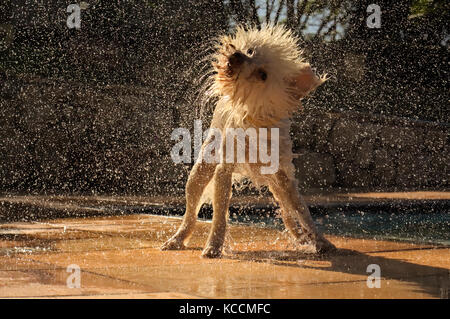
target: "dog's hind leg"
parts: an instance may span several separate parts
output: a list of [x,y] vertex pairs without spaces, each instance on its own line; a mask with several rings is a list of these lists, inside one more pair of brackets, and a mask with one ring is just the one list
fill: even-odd
[[199,161],[194,166],[190,173],[186,187],[186,211],[182,223],[174,236],[169,239],[161,248],[163,250],[179,250],[185,248],[185,243],[189,238],[193,232],[197,217],[198,212],[202,203],[200,201],[204,190],[214,175],[216,164],[206,163]]
[[289,178],[283,170],[279,170],[273,177],[270,183],[269,188],[282,209],[282,218],[286,227],[297,240],[300,244],[312,244],[317,252],[321,252],[334,249],[334,245],[322,236],[315,227],[314,222],[311,216],[308,208],[297,189],[295,181]]
[[219,164],[216,169],[213,181],[214,185],[213,206],[213,216],[212,225],[205,249],[203,250],[202,257],[213,258],[220,257],[222,253],[222,250],[225,237],[229,204],[232,192],[232,178],[233,166],[229,164]]

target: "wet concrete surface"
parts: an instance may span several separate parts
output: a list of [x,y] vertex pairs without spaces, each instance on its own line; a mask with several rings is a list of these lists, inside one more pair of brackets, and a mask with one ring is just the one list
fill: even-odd
[[[180,215],[184,214],[184,206],[185,200],[183,196],[124,196],[78,195],[74,196],[60,195],[0,195],[0,222],[21,221],[29,221],[61,217],[77,217],[121,215],[141,213]],[[369,211],[397,212],[402,210],[413,211],[441,212],[445,211],[450,212],[450,191],[420,191],[398,192],[354,192],[347,190],[339,192],[313,192],[304,196],[306,202],[312,211],[322,212],[331,209],[345,210],[352,209],[362,209]],[[255,210],[272,210],[276,206],[271,196],[233,196],[231,200],[231,209],[239,210],[240,207],[251,207]],[[204,208],[199,216],[210,217],[212,211]],[[253,209],[247,209],[247,213]]]
[[[0,224],[0,297],[5,298],[209,298],[448,298],[450,266],[450,246],[348,238],[335,236],[327,236],[339,249],[335,252],[320,256],[306,253],[296,246],[285,231],[235,224],[230,226],[226,240],[224,257],[220,259],[205,259],[200,257],[210,226],[208,221],[200,221],[186,251],[159,251],[160,245],[173,234],[180,223],[181,218],[143,214],[132,214],[123,216],[97,216],[81,218],[65,218],[17,222],[4,222]],[[367,267],[372,264],[378,265],[381,271],[380,288],[369,288]],[[80,269],[80,287],[70,288],[73,273],[67,271],[69,265],[77,265]]]

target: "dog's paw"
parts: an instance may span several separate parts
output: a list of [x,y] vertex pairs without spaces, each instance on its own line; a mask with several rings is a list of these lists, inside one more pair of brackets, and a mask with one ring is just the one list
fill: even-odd
[[298,243],[301,248],[301,250],[307,253],[320,254],[329,252],[337,250],[337,248],[329,241],[324,237],[322,235],[314,236],[310,235],[305,235],[300,238],[296,239]]
[[316,241],[316,242],[312,244],[314,245],[317,253],[324,253],[331,252],[337,250],[337,249],[334,244],[333,244],[324,237],[322,236],[320,236]]
[[203,251],[202,253],[202,257],[207,258],[220,258],[222,255],[222,250],[223,249],[212,246],[207,246]]
[[162,245],[160,249],[163,250],[182,250],[186,249],[185,245],[180,241],[175,238],[172,238]]

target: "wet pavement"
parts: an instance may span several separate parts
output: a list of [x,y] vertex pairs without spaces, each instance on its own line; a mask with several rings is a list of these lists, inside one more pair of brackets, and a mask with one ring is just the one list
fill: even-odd
[[[79,195],[74,196],[60,195],[0,195],[0,221],[28,221],[60,217],[76,217],[116,215],[143,213],[172,214],[184,214],[184,196],[112,196],[90,195],[85,196]],[[310,194],[303,195],[305,200],[311,210],[347,209],[359,209],[381,211],[417,210],[431,212],[450,212],[450,191],[421,191],[399,192],[353,192],[345,190],[338,193],[334,192],[314,191]],[[271,196],[232,196],[231,205],[235,207],[251,206],[253,208],[264,209],[275,206]]]
[[[361,239],[333,236],[327,236],[339,249],[335,252],[320,256],[307,253],[295,246],[285,231],[245,225],[234,224],[230,226],[226,241],[224,258],[212,260],[199,257],[211,224],[206,221],[200,221],[186,251],[160,251],[159,246],[174,233],[181,220],[180,218],[145,214],[133,214],[121,216],[106,215],[80,218],[58,218],[20,222],[4,222],[0,224],[0,298],[34,298],[39,297],[62,298],[448,298],[450,267],[450,246]],[[380,288],[370,288],[372,270],[368,272],[368,265],[378,265],[380,272]],[[79,267],[79,276],[72,270]],[[65,209],[77,209],[76,205]]]

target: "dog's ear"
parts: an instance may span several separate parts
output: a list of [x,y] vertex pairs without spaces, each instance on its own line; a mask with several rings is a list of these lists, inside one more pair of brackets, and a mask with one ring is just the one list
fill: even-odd
[[297,73],[288,80],[289,85],[293,95],[296,99],[300,99],[306,96],[324,82],[326,81],[326,76],[318,77],[314,72],[311,67],[309,63],[302,63]]

